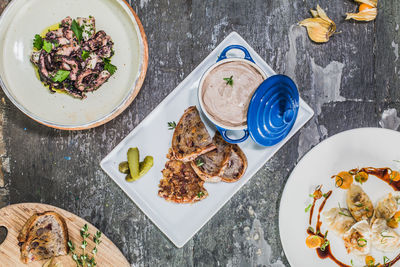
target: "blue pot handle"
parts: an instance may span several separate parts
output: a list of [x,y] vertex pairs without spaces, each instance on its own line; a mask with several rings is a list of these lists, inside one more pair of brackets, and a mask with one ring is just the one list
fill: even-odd
[[227,136],[227,132],[228,130],[221,128],[217,126],[218,131],[220,132],[223,139],[227,142],[232,144],[236,144],[244,142],[249,137],[249,133],[247,129],[243,130],[245,134],[244,135],[242,138],[238,139],[232,139]]
[[218,58],[217,62],[221,61],[222,60],[227,58],[227,56],[226,55],[229,50],[236,49],[242,50],[244,52],[245,56],[244,58],[254,63],[255,63],[250,54],[246,48],[240,45],[231,45],[227,47],[222,51],[222,52]]

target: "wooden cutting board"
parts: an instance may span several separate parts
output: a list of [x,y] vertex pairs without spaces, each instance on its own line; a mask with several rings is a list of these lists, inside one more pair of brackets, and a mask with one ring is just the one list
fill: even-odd
[[[81,251],[80,246],[82,239],[80,235],[80,230],[85,223],[89,226],[90,240],[88,240],[88,247],[87,251],[92,251],[94,244],[92,237],[98,229],[81,218],[67,211],[50,205],[34,203],[22,203],[8,206],[0,209],[0,226],[6,227],[8,231],[6,238],[0,246],[0,266],[41,266],[48,260],[24,264],[20,259],[20,250],[17,238],[18,234],[29,217],[38,212],[50,211],[54,211],[58,213],[65,219],[68,229],[70,239],[74,243],[79,256]],[[130,266],[127,260],[116,246],[102,233],[101,239],[101,243],[98,247],[98,253],[96,256],[97,266]],[[77,266],[70,255],[66,255],[55,258],[55,261],[62,262],[64,267],[71,266]]]

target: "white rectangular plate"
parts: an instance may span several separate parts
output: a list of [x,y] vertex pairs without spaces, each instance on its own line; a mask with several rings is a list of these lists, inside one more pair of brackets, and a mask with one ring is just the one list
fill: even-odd
[[[194,204],[177,204],[168,202],[158,196],[158,184],[162,177],[161,172],[167,160],[166,155],[171,144],[173,131],[168,130],[167,122],[179,120],[187,107],[198,104],[197,97],[197,89],[200,79],[205,71],[216,62],[218,56],[225,47],[234,44],[241,45],[248,49],[256,64],[269,76],[276,74],[270,67],[237,33],[233,32],[175,89],[118,145],[102,160],[101,166],[104,170],[177,247],[182,247],[248,180],[314,115],[313,111],[301,98],[297,120],[288,136],[282,141],[273,147],[262,147],[254,143],[250,138],[240,146],[248,158],[248,169],[242,179],[235,183],[220,183],[214,184],[206,183],[205,187],[210,194],[207,198]],[[118,163],[126,161],[127,150],[131,147],[139,147],[142,161],[145,156],[150,155],[154,157],[154,166],[144,177],[130,184],[124,180],[125,176],[118,171]],[[202,117],[212,137],[215,131],[212,124]],[[241,51],[231,50],[227,56],[242,57]]]

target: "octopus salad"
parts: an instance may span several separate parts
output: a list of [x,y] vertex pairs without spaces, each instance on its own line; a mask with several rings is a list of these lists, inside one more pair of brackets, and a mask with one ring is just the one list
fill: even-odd
[[31,61],[37,69],[38,75],[43,84],[49,88],[52,93],[57,92],[64,92],[76,98],[82,99],[86,98],[86,93],[94,91],[106,82],[116,71],[117,67],[111,64],[111,58],[114,54],[112,38],[101,30],[96,32],[94,17],[89,16],[89,18],[78,18],[73,20],[70,16],[63,19],[59,25],[53,26],[45,33],[41,35],[35,35],[33,44],[34,50],[31,57]]

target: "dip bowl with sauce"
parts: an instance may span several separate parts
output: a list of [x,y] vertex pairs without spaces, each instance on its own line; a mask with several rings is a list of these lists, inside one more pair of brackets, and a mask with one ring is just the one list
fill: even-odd
[[[198,98],[202,111],[210,121],[214,124],[225,140],[230,143],[240,143],[244,141],[250,136],[257,143],[264,146],[274,145],[284,138],[290,131],[296,119],[299,105],[299,96],[296,85],[291,79],[283,75],[276,75],[269,77],[257,66],[246,48],[238,45],[232,45],[225,48],[214,65],[206,71],[200,81],[198,92]],[[227,59],[227,52],[232,49],[243,50],[244,58],[232,57]],[[237,140],[227,136],[229,131],[243,131],[244,135]]]

